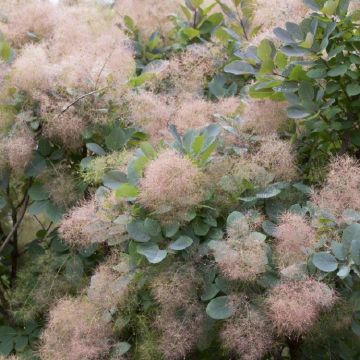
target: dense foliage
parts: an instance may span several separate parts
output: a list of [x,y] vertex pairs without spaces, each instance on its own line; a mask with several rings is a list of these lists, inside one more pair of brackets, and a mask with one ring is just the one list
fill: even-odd
[[120,0],[114,1],[66,0],[53,3],[43,0],[8,2],[0,0],[0,82],[0,359],[82,360],[273,359],[358,359],[360,355],[360,183],[358,107],[360,91],[358,66],[360,35],[358,5],[347,0],[230,0],[216,1]]

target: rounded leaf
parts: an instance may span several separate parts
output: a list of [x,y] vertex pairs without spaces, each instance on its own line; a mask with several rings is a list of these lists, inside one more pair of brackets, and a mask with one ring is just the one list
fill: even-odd
[[226,319],[230,317],[234,314],[234,310],[229,301],[229,297],[227,296],[220,296],[210,301],[208,305],[207,306],[206,311],[207,315],[213,319],[217,320],[221,320]]
[[175,241],[169,244],[169,248],[176,251],[180,251],[185,249],[189,247],[193,244],[193,239],[190,238],[190,237],[183,235],[182,235]]
[[324,252],[319,252],[314,255],[312,261],[315,266],[320,270],[326,272],[330,272],[335,271],[338,267],[338,263],[335,257],[332,255],[328,253]]

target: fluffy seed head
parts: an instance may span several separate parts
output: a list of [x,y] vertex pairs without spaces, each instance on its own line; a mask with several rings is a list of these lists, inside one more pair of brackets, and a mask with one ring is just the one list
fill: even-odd
[[284,268],[298,262],[304,261],[308,256],[305,249],[313,247],[316,242],[316,235],[314,229],[311,227],[303,216],[289,212],[285,212],[281,217],[278,225],[275,230],[275,237],[277,238],[276,251],[280,267]]
[[297,169],[295,163],[295,157],[290,144],[286,141],[280,140],[274,137],[270,137],[263,142],[262,143],[259,150],[254,157],[254,161],[255,161],[266,169],[270,172],[275,175],[275,179],[278,180],[290,181],[295,179],[297,175]]
[[86,126],[86,121],[81,117],[77,115],[72,111],[69,110],[60,116],[53,114],[49,117],[44,125],[43,131],[45,136],[52,140],[56,142],[60,142],[65,148],[73,151],[78,149],[83,145],[82,136],[83,132]]
[[289,0],[285,1],[279,0],[274,0],[270,1],[266,0],[257,0],[257,9],[254,20],[254,26],[262,26],[262,31],[266,31],[273,28],[277,26],[281,27],[288,21],[296,22],[296,23],[300,22],[309,10],[304,4],[301,0]]
[[96,206],[95,201],[91,200],[75,207],[70,210],[61,221],[59,229],[59,234],[62,239],[69,245],[74,246],[86,246],[92,243],[91,232],[86,231],[86,228],[91,225],[92,221],[96,218]]
[[222,274],[227,278],[231,280],[250,281],[254,281],[259,274],[266,272],[266,267],[268,263],[267,252],[267,246],[260,233],[252,233],[242,238],[229,238],[225,241],[218,241],[211,246],[214,252],[215,260]]
[[331,308],[336,301],[336,296],[333,290],[325,284],[312,279],[307,280],[282,283],[276,286],[271,290],[266,302],[268,310],[268,315],[274,327],[279,334],[290,336],[299,336],[310,330],[315,323],[322,311]]
[[244,106],[243,116],[244,122],[240,129],[254,132],[255,134],[267,136],[270,134],[275,134],[280,127],[287,121],[287,117],[284,110],[285,106],[284,102],[280,102],[268,100],[250,100],[245,103]]
[[7,139],[5,148],[6,148],[9,166],[13,169],[15,173],[19,173],[23,172],[28,164],[30,163],[35,146],[35,142],[32,135],[30,131],[24,128],[18,131],[12,136]]
[[199,282],[196,276],[195,269],[191,268],[186,269],[184,268],[175,273],[171,272],[163,274],[156,279],[152,285],[152,292],[155,299],[161,306],[156,318],[156,326],[161,332],[159,344],[159,348],[166,360],[182,359],[194,348],[202,333],[204,318],[205,320],[204,311],[197,299],[197,289]]
[[30,44],[25,47],[21,52],[20,56],[14,62],[12,70],[11,83],[20,90],[26,91],[27,92],[35,97],[37,96],[38,92],[49,90],[53,86],[56,75],[56,67],[51,65],[48,60],[47,54],[44,47],[42,45]]
[[14,7],[9,9],[8,16],[8,22],[3,26],[3,30],[7,39],[8,39],[17,47],[21,46],[27,42],[32,40],[28,33],[31,33],[40,39],[47,39],[52,36],[56,23],[56,17],[59,15],[58,8],[49,2],[40,1],[34,0],[36,1],[22,1]]
[[188,159],[179,155],[174,150],[167,150],[162,153],[146,167],[143,179],[139,182],[141,191],[139,201],[144,207],[159,214],[161,220],[178,219],[184,219],[187,211],[200,203],[203,199],[204,195],[202,187],[202,174],[198,168]]
[[207,77],[213,74],[216,68],[214,60],[214,55],[212,49],[202,45],[195,45],[189,47],[183,52],[172,57],[162,71],[157,72],[155,77],[149,82],[149,86],[157,92],[159,92],[176,97],[187,96],[191,95],[194,97],[202,96]]
[[111,326],[101,318],[101,314],[95,305],[84,299],[61,299],[50,312],[48,323],[42,335],[42,344],[40,348],[41,359],[46,360],[94,360],[98,359],[109,351],[110,345],[109,339],[111,334]]
[[66,209],[73,205],[77,200],[79,196],[76,189],[76,185],[75,180],[70,174],[62,172],[57,172],[55,176],[49,179],[45,184],[45,189],[48,191],[50,199],[58,206],[63,209]]
[[107,265],[102,265],[97,269],[95,273],[91,278],[90,287],[89,285],[88,294],[89,300],[94,303],[98,306],[105,309],[111,309],[115,307],[120,303],[125,301],[128,294],[128,288],[130,277],[128,274],[123,274],[121,277],[117,272],[113,270]]
[[166,134],[166,129],[174,111],[173,101],[168,97],[155,94],[151,92],[143,92],[139,94],[133,94],[128,97],[132,121],[137,125],[141,127],[148,133],[149,133],[152,141],[156,142]]
[[235,355],[241,355],[241,358],[245,360],[261,360],[267,352],[271,349],[274,341],[270,327],[263,316],[258,311],[252,310],[247,310],[245,314],[238,314],[227,320],[220,334],[221,341],[225,348]]
[[350,209],[358,211],[360,210],[360,166],[358,161],[346,155],[339,157],[334,157],[330,164],[329,170],[325,184],[321,190],[313,192],[312,197],[312,201],[317,207],[328,210],[337,217],[341,217],[342,213],[347,209]]

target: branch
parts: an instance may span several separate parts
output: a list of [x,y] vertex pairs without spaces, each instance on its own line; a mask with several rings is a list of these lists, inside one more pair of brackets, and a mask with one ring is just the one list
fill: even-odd
[[106,86],[99,89],[94,90],[88,93],[84,94],[77,98],[72,102],[65,107],[58,115],[57,117],[61,116],[64,113],[71,107],[81,100],[86,97],[102,91],[107,89],[110,86]]
[[16,222],[8,235],[3,243],[0,247],[0,253],[2,252],[9,241],[10,241],[20,225],[23,219],[26,212],[29,201],[29,195],[27,194],[24,199],[24,202],[23,207]]

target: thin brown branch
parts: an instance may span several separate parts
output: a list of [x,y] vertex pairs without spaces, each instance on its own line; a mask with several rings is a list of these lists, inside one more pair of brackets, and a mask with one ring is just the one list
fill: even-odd
[[28,204],[29,204],[29,196],[30,195],[26,194],[23,206],[19,214],[16,222],[4,241],[0,247],[0,253],[4,250],[5,246],[10,242],[16,232],[22,221],[26,212]]
[[72,102],[65,107],[58,115],[57,117],[59,117],[63,114],[70,108],[76,104],[78,102],[88,96],[90,96],[96,93],[106,90],[109,86],[108,86],[97,89],[82,95],[77,98]]

